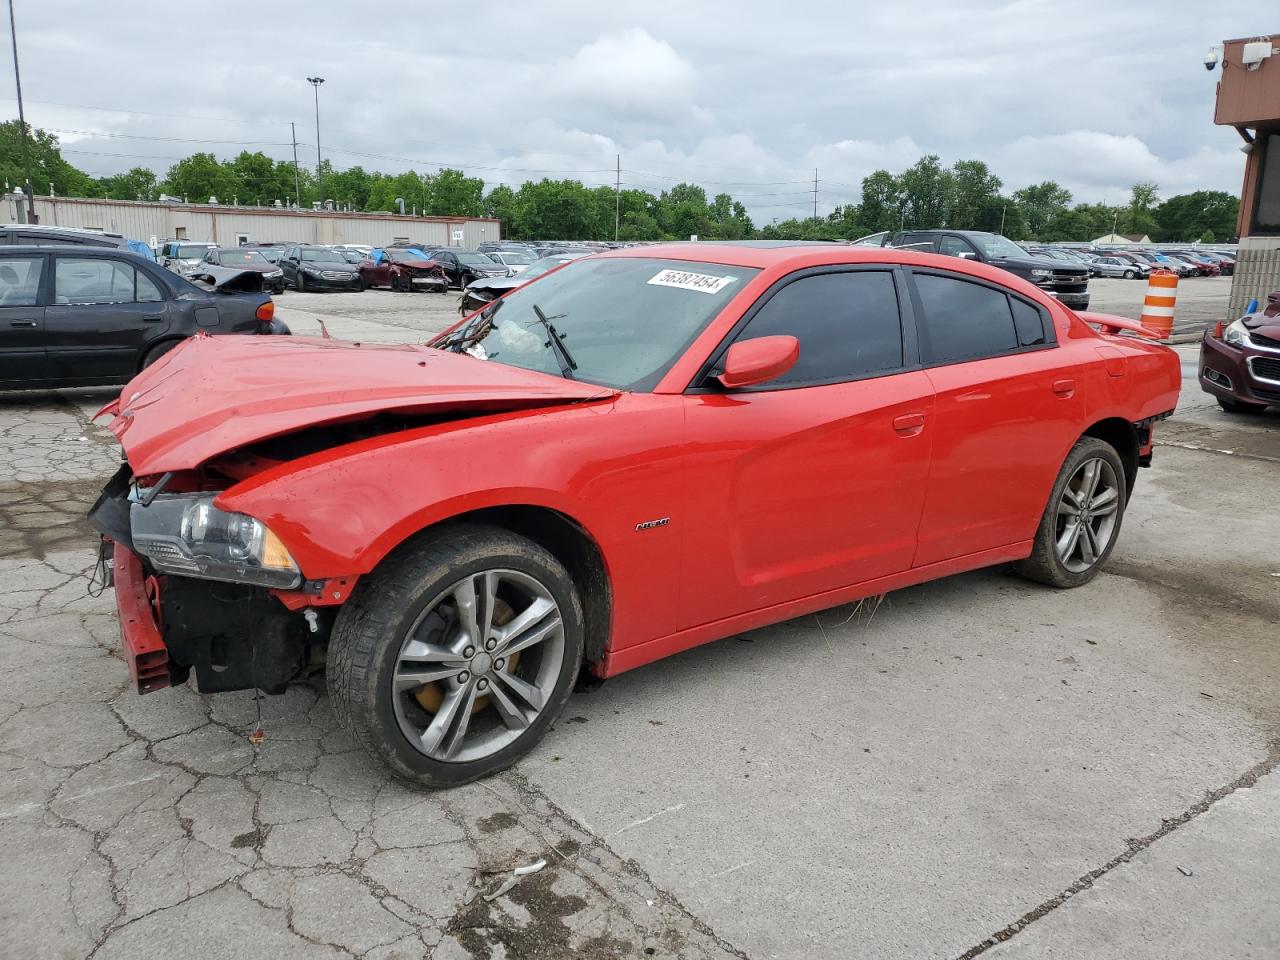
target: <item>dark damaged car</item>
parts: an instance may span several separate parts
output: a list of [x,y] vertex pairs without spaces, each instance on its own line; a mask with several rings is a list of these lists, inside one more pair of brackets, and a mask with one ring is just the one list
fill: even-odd
[[263,290],[263,274],[203,264],[186,279],[141,256],[118,249],[89,247],[0,247],[0,388],[17,389],[123,384],[188,337],[198,334],[288,334],[288,327],[274,316],[274,302]]
[[1203,390],[1216,398],[1226,412],[1247,414],[1262,413],[1268,405],[1280,406],[1280,292],[1269,294],[1267,306],[1227,324],[1221,323],[1206,330],[1201,347],[1199,381]]

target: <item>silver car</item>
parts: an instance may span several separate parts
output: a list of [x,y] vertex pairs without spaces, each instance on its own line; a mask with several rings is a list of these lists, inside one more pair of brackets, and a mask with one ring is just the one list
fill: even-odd
[[1095,276],[1108,277],[1118,277],[1126,279],[1139,279],[1147,277],[1151,269],[1128,260],[1103,255],[1095,257],[1089,264],[1091,270]]

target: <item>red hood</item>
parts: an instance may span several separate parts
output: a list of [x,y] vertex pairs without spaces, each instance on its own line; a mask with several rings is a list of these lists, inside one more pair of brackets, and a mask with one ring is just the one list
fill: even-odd
[[615,390],[415,345],[369,345],[317,338],[202,335],[192,338],[127,384],[119,398],[99,412],[116,415],[109,428],[120,439],[135,475],[149,475],[192,468],[216,455],[261,440],[319,424],[357,419],[383,412],[490,411],[517,409],[610,397]]

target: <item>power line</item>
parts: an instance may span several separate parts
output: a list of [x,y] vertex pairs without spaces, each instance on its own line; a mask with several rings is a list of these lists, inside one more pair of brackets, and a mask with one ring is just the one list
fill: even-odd
[[[251,119],[169,114],[115,107],[106,107],[55,101],[37,100],[26,98],[24,102],[52,106],[57,106],[74,109],[89,110],[117,114],[131,114],[160,117],[171,119],[194,120],[204,122],[223,122],[259,125],[282,125],[289,121],[270,119]],[[15,101],[16,97],[0,96],[0,100]]]

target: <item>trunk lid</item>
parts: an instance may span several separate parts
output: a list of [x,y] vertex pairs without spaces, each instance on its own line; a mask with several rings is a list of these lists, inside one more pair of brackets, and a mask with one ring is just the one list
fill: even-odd
[[463,413],[494,412],[610,398],[617,390],[415,345],[372,345],[318,338],[197,335],[139,374],[101,414],[115,415],[108,428],[121,442],[134,473],[141,476],[190,469],[219,454],[259,441],[321,424],[361,419],[383,412],[424,413],[453,410]]

